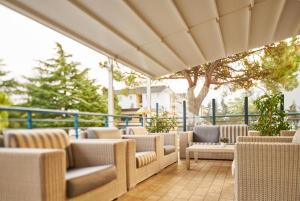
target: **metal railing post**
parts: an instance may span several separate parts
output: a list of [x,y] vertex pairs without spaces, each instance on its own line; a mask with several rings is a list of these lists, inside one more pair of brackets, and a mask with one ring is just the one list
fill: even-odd
[[159,110],[159,103],[156,103],[156,116],[158,116]]
[[282,94],[281,97],[280,109],[283,111],[284,111],[284,94]]
[[77,140],[79,137],[79,123],[78,114],[74,114],[74,124],[75,136]]
[[143,116],[142,118],[141,116],[139,120],[140,121],[142,128],[144,125]]
[[32,129],[32,112],[31,111],[27,111],[27,129]]
[[183,101],[183,131],[186,131],[187,130],[186,117],[186,101]]
[[216,100],[214,99],[212,99],[212,121],[213,125],[216,125]]
[[103,126],[108,127],[108,116],[105,116],[105,125]]
[[125,122],[125,128],[127,128],[128,127],[129,119],[126,115]]
[[248,106],[248,97],[245,97],[244,100],[244,121],[246,125],[249,125],[249,121]]

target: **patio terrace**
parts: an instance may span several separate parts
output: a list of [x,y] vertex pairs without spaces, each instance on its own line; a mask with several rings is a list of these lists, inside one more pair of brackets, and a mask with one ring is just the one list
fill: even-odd
[[178,164],[174,164],[168,167],[156,175],[141,183],[118,199],[120,201],[143,201],[141,200],[150,201],[234,201],[233,185],[234,181],[231,172],[231,161],[209,160],[202,160],[197,163],[193,162],[191,164],[191,170],[186,170],[185,161],[181,160]]

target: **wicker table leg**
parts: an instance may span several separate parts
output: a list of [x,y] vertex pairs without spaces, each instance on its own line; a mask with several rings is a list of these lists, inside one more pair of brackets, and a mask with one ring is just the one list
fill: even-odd
[[188,171],[190,168],[190,156],[189,152],[190,154],[189,150],[186,150],[186,167]]
[[194,160],[196,164],[198,161],[198,152],[196,151],[194,151]]

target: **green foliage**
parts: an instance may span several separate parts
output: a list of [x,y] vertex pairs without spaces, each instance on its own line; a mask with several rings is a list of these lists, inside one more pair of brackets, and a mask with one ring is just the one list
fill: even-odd
[[[27,98],[26,103],[22,106],[37,108],[41,108],[65,110],[70,110],[103,113],[107,113],[107,90],[104,88],[96,84],[95,81],[88,78],[88,68],[80,68],[80,63],[72,61],[72,55],[65,53],[62,46],[58,43],[56,45],[56,53],[55,57],[44,61],[40,61],[38,66],[34,68],[36,74],[31,77],[27,77],[27,82],[24,87],[25,88],[23,92]],[[54,126],[72,126],[72,121],[69,123],[63,123],[58,120],[63,119],[68,119],[72,120],[72,117],[44,114],[36,114],[35,118],[48,118],[57,119]],[[103,118],[87,116],[80,116],[80,119],[91,120],[103,120]],[[81,126],[103,125],[100,123],[96,124],[90,123],[83,123]],[[38,125],[48,127],[49,123],[42,122]],[[119,107],[117,103],[117,99],[115,99],[115,105],[119,112]]]
[[299,70],[299,65],[300,45],[299,38],[294,37],[290,40],[281,41],[274,47],[268,45],[261,59],[261,64],[265,72],[263,73],[268,76],[262,77],[262,81],[265,85],[266,89],[278,92],[283,90],[290,91],[297,87],[298,85],[297,75]]
[[0,92],[3,92],[7,94],[12,94],[16,92],[16,89],[18,86],[19,85],[17,81],[14,79],[7,78],[9,72],[2,69],[6,66],[2,63],[4,62],[0,59]]
[[171,130],[175,128],[177,125],[176,118],[174,117],[169,118],[167,112],[163,112],[157,116],[153,116],[148,123],[147,128],[148,132],[153,133],[167,133]]
[[[139,87],[143,84],[143,82],[145,79],[145,77],[138,73],[132,70],[128,71],[121,69],[121,68],[117,63],[113,62],[113,77],[114,81],[124,84],[126,87],[122,90],[122,94],[124,95],[128,95],[128,93],[129,89],[133,89]],[[109,66],[108,62],[100,62],[99,64],[100,68],[107,68],[108,64]]]
[[229,139],[224,137],[225,138],[220,138],[220,142],[223,143],[229,143]]
[[254,101],[255,106],[256,106],[260,116],[259,117],[258,121],[254,124],[254,129],[260,131],[261,135],[266,136],[273,136],[278,135],[280,134],[280,130],[287,130],[291,129],[289,124],[286,120],[287,114],[284,110],[281,110],[280,105],[282,102],[282,97],[280,93],[276,93],[274,94],[266,94],[260,97]]
[[[6,122],[5,119],[8,119],[9,115],[8,116],[8,112],[4,111],[0,111],[0,131],[7,127],[8,127],[9,124],[7,120]],[[0,105],[9,106],[11,103],[8,97],[8,95],[2,92],[0,92]]]

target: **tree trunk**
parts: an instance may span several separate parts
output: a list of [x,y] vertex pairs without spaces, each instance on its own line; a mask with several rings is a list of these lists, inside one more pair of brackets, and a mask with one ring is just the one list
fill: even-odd
[[196,86],[190,87],[189,86],[187,96],[188,100],[188,111],[197,116],[199,115],[199,111],[202,103],[205,98],[207,95],[209,91],[209,86],[206,85],[208,84],[204,84],[201,89],[201,90],[197,96],[196,98],[194,91],[195,87]]

